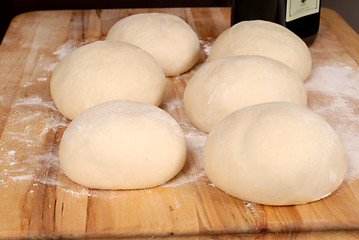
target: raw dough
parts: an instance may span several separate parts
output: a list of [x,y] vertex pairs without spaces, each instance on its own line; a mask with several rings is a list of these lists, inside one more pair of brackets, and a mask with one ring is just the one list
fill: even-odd
[[131,99],[146,102],[157,106],[161,104],[166,91],[167,81],[162,70],[154,58],[144,51],[130,44],[118,42],[99,41],[78,48],[63,58],[57,66],[52,75],[50,85],[51,95],[57,107],[62,114],[69,119],[73,119],[83,111],[96,104],[110,100],[119,99]]
[[302,80],[305,80],[310,74],[312,66],[312,59],[308,48],[302,40],[292,32],[286,28],[278,24],[261,20],[254,20],[250,21],[244,21],[239,23],[224,31],[215,41],[209,55],[209,61],[219,58],[238,55],[260,55],[272,58],[282,62],[298,73]]
[[157,13],[144,13],[130,16],[118,21],[110,30],[105,40],[111,40],[128,42],[141,48],[148,52],[157,59],[167,76],[175,76],[187,71],[199,60],[200,47],[199,40],[196,34],[188,24],[180,18],[171,14]]
[[186,157],[186,143],[182,129],[170,115],[161,109],[149,104],[126,100],[114,100],[97,105],[85,111],[74,120],[65,131],[59,149],[59,159],[61,168],[70,179],[79,184],[87,187],[101,189],[136,189],[153,187],[164,183],[176,175],[183,167]]
[[339,138],[332,128],[321,118],[308,109],[295,104],[285,103],[266,103],[249,107],[235,112],[228,116],[215,126],[207,138],[204,148],[204,168],[209,179],[219,188],[231,195],[244,200],[262,204],[275,205],[283,205],[302,204],[320,199],[328,195],[336,189],[342,182],[346,171],[347,161],[345,150]]
[[208,132],[212,129],[214,125],[230,113],[247,106],[265,102],[282,101],[290,102],[305,106],[307,101],[306,93],[303,83],[297,74],[288,67],[280,62],[272,59],[260,56],[234,56],[215,60],[208,63],[198,70],[190,80],[185,90],[184,97],[184,105],[186,114],[192,123],[198,128],[203,131]]

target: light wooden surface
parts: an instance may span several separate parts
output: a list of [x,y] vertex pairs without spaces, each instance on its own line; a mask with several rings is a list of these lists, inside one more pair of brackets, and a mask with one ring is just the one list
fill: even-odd
[[[211,45],[217,36],[230,25],[230,8],[207,8],[173,9],[145,9],[53,11],[31,12],[17,16],[12,22],[0,48],[0,235],[1,239],[29,237],[105,238],[137,238],[168,237],[186,239],[213,239],[221,236],[230,239],[245,239],[266,237],[270,239],[286,239],[293,236],[305,239],[353,239],[359,236],[359,179],[355,178],[345,181],[339,189],[327,198],[313,203],[297,206],[277,207],[265,206],[242,201],[225,194],[210,183],[206,177],[201,166],[201,146],[206,135],[194,129],[185,117],[181,100],[186,83],[205,60]],[[165,100],[161,107],[170,113],[185,130],[189,146],[187,164],[178,177],[165,186],[150,189],[126,191],[102,191],[83,188],[68,180],[58,167],[57,153],[62,134],[69,122],[61,116],[53,104],[49,91],[49,80],[54,67],[61,57],[73,48],[104,38],[112,25],[124,16],[141,12],[164,12],[174,14],[186,20],[198,34],[203,48],[201,60],[193,70],[178,77],[169,78],[169,89]],[[320,31],[314,44],[310,47],[315,67],[331,62],[357,72],[359,61],[359,37],[334,11],[323,9]],[[330,99],[315,91],[308,91],[309,107],[321,106],[325,107]],[[333,125],[346,120],[339,114],[335,116],[324,114]],[[354,105],[353,112],[359,119],[358,100],[351,98],[346,100]],[[359,131],[358,122],[347,122],[354,134]],[[350,161],[359,161],[359,155],[355,155]]]

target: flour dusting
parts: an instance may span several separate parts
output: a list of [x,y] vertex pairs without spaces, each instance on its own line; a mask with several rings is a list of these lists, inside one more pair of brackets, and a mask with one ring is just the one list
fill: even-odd
[[165,99],[162,105],[161,104],[162,108],[174,116],[178,116],[181,118],[176,119],[182,129],[183,129],[187,144],[187,157],[185,165],[178,175],[162,186],[165,187],[172,187],[182,185],[187,183],[194,182],[199,178],[205,175],[202,162],[202,151],[207,134],[199,130],[192,125],[185,115],[184,109],[183,100],[178,98],[171,98],[169,99]]
[[[53,145],[44,146],[46,138],[49,134],[54,134],[58,131],[60,127],[67,127],[67,120],[58,113],[53,101],[47,101],[38,95],[33,95],[14,100],[11,107],[11,111],[0,142],[0,153],[2,161],[2,169],[0,169],[0,174],[9,181],[37,181],[46,184],[57,184],[55,177],[46,174],[49,169],[58,169],[58,160],[56,155],[53,151]],[[48,169],[43,173],[42,169]]]
[[325,102],[309,100],[308,107],[328,121],[342,140],[348,156],[348,164],[347,173],[345,179],[349,182],[358,178],[359,172],[359,87],[359,69],[344,65],[340,63],[328,62],[327,64],[314,67],[311,76],[305,84],[309,96],[316,96]]
[[185,131],[185,135],[187,143],[187,156],[186,163],[184,167],[178,175],[162,186],[165,187],[172,187],[181,185],[192,182],[205,175],[203,167],[202,158],[202,151],[206,137],[206,134],[195,134],[190,131]]
[[210,37],[209,37],[205,39],[201,39],[199,40],[201,45],[202,45],[202,47],[206,56],[209,56],[213,43],[215,40],[214,38]]
[[67,42],[60,46],[60,48],[56,50],[56,51],[52,54],[57,55],[58,59],[60,60],[71,52],[78,47],[78,43],[72,40],[67,41]]

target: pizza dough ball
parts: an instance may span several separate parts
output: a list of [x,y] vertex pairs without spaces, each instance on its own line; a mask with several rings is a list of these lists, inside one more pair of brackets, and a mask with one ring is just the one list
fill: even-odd
[[140,47],[155,57],[161,66],[166,76],[175,76],[185,72],[195,65],[199,58],[200,52],[200,46],[198,37],[191,27],[179,17],[170,14],[158,13],[145,13],[129,16],[119,21],[109,30],[106,40],[122,41],[127,42]]
[[302,204],[320,199],[328,195],[340,186],[345,176],[347,161],[345,150],[339,138],[331,127],[321,118],[305,107],[288,103],[266,103],[249,107],[235,112],[228,116],[215,126],[207,138],[204,148],[204,168],[207,175],[214,184],[225,192],[240,199],[257,203],[271,205],[285,205]]
[[280,62],[266,57],[258,56],[236,56],[218,59],[208,63],[198,70],[190,80],[185,90],[184,97],[184,106],[186,114],[194,126],[205,132],[209,132],[216,123],[232,112],[250,105],[267,102],[284,101],[306,106],[307,100],[306,92],[303,83],[297,74],[288,67]]
[[52,75],[50,82],[51,95],[59,111],[67,118],[72,120],[82,112],[90,107],[102,102],[117,99],[129,99],[141,101],[158,106],[162,101],[166,92],[167,80],[162,70],[154,58],[144,51],[132,45],[126,43],[116,42],[99,41],[94,43],[82,46],[76,49],[62,59],[56,67]]
[[182,129],[170,115],[158,107],[149,104],[127,100],[114,100],[97,105],[85,111],[74,120],[65,131],[59,149],[59,155],[60,167],[69,178],[79,184],[90,188],[103,189],[136,189],[153,187],[165,183],[177,174],[183,167],[186,157],[186,143]]
[[219,58],[230,56],[243,55],[260,55],[275,59],[282,62],[291,68],[304,80],[310,75],[312,64],[311,56],[308,48],[302,39],[283,26],[275,23],[261,20],[253,20],[249,21],[244,21],[237,24],[226,30],[218,37],[214,43],[209,56],[209,61]]

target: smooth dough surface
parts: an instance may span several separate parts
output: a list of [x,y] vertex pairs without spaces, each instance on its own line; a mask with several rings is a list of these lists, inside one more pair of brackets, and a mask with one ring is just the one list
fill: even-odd
[[215,126],[207,138],[204,148],[204,169],[210,180],[219,188],[231,195],[244,200],[262,204],[275,205],[285,205],[302,204],[320,199],[327,196],[340,186],[345,176],[347,161],[345,150],[339,138],[332,128],[320,117],[308,109],[295,104],[285,103],[266,103],[249,107],[235,112],[228,116]]
[[69,126],[65,131],[60,144],[59,155],[60,167],[69,178],[79,184],[87,187],[101,189],[136,189],[153,187],[165,183],[177,174],[183,167],[186,157],[186,143],[182,129],[170,115],[158,107],[145,103],[127,100],[114,100],[97,105],[80,114]]
[[184,106],[186,114],[194,126],[205,132],[209,132],[215,124],[229,114],[239,109],[252,105],[260,103],[282,101],[295,103],[306,107],[307,99],[306,92],[303,83],[297,74],[288,67],[280,62],[263,56],[235,56],[218,59],[210,62],[200,68],[189,81],[184,94]]
[[199,40],[196,34],[188,24],[180,18],[174,15],[161,13],[145,13],[141,14],[135,14],[118,21],[110,30],[107,35],[106,40],[119,41],[127,42],[140,47],[156,58],[166,75],[167,76],[175,76],[187,71],[199,60],[200,47]]
[[275,59],[282,62],[290,67],[300,76],[303,81],[310,75],[312,66],[312,59],[308,48],[302,39],[286,28],[278,24],[261,20],[253,20],[249,21],[244,21],[234,25],[222,33],[215,41],[210,52],[209,61],[219,58],[230,56],[243,55],[260,55]]
[[128,99],[140,101],[155,105],[160,105],[166,92],[167,80],[161,68],[152,56],[137,47],[126,43],[118,42],[98,41],[78,48],[63,58],[56,67],[52,75],[50,82],[50,87],[51,95],[59,111],[67,118],[72,120],[82,112],[90,107],[105,101],[120,99]]

